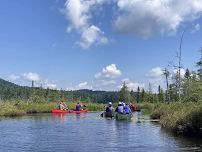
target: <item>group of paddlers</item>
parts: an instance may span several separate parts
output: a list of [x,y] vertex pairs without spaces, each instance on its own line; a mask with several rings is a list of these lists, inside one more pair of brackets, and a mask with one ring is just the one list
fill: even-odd
[[[123,114],[131,114],[134,110],[135,112],[136,106],[132,104],[130,104],[130,105],[126,103],[120,102],[119,101],[117,108],[116,106],[115,112],[117,112]],[[105,112],[110,113],[110,112],[114,112],[114,110],[113,106],[111,102],[110,101],[106,107]]]
[[[65,103],[61,101],[58,108],[60,110],[69,110],[69,109]],[[85,110],[86,106],[84,105],[82,105],[78,102],[75,107],[75,110],[78,111],[82,110],[82,106]]]

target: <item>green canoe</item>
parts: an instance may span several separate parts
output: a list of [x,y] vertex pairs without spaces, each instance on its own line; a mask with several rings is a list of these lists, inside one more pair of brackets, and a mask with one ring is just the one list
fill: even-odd
[[131,114],[126,114],[116,113],[115,116],[116,121],[117,120],[121,120],[130,121],[133,119],[133,115]]
[[115,114],[114,112],[103,112],[101,115],[101,117],[109,118],[113,118]]

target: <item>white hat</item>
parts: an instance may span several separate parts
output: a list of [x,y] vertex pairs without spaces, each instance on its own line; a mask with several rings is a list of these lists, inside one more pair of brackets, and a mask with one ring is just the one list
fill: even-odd
[[112,105],[111,101],[110,103],[109,101],[109,105]]
[[122,102],[119,102],[119,104],[122,104]]

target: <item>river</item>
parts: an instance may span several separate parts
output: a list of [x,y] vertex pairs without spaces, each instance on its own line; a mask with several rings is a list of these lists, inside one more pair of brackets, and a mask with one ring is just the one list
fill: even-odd
[[[0,119],[0,152],[56,152],[58,151],[67,152],[136,152],[157,151],[155,152],[188,151],[202,151],[202,140],[191,138],[187,138],[179,136],[176,136],[162,128],[156,123],[143,119],[141,114],[134,114],[136,118],[133,122],[124,122],[113,120],[109,120],[100,117],[100,113],[87,113],[85,114],[67,114],[63,115],[43,114],[28,115],[26,116]],[[142,119],[138,121],[139,116]]]

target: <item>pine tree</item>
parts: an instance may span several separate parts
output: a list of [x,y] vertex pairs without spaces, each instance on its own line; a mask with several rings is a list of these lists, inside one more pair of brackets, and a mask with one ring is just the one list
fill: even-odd
[[124,82],[122,87],[120,91],[119,90],[120,98],[121,102],[128,103],[131,101],[131,96],[127,86],[125,82]]
[[164,102],[164,95],[163,90],[159,84],[158,89],[158,101],[160,102]]
[[140,87],[138,85],[137,92],[137,98],[136,99],[138,104],[141,100],[140,99]]
[[201,56],[200,60],[197,62],[197,66],[200,68],[197,70],[197,73],[201,81],[202,81],[202,48],[200,50]]

